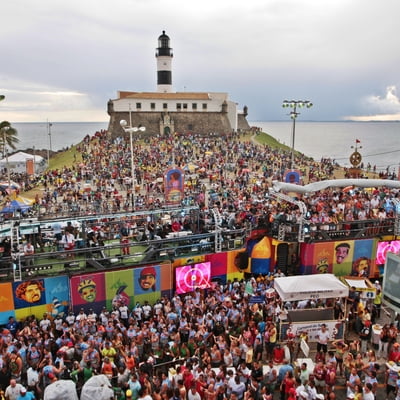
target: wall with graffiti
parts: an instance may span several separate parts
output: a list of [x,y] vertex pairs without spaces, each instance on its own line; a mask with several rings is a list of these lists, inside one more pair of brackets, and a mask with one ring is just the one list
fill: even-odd
[[363,240],[344,240],[329,242],[324,242],[308,244],[302,242],[300,251],[301,269],[301,274],[332,273],[337,276],[343,276],[347,275],[369,277],[373,277],[379,274],[376,264],[376,253],[377,241],[373,239],[367,239]]
[[[243,275],[234,264],[237,251],[221,253],[182,258],[163,264],[151,264],[143,266],[111,271],[87,273],[70,277],[63,276],[35,279],[19,282],[0,283],[0,325],[7,323],[10,315],[21,321],[32,314],[41,319],[45,312],[53,318],[57,315],[63,315],[71,310],[77,313],[82,308],[87,312],[90,308],[99,313],[104,306],[110,309],[125,303],[131,310],[138,301],[142,304],[147,300],[150,304],[154,304],[158,299],[165,295],[170,296],[175,293],[177,278],[181,280],[182,290],[193,291],[196,287],[209,288],[213,282],[224,283],[235,278],[241,279]],[[187,267],[180,271],[182,275],[178,275],[178,268]]]

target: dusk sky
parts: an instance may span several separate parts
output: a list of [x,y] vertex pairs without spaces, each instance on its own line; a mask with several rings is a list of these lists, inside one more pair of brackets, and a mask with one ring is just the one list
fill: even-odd
[[165,30],[171,40],[174,56],[172,64],[172,82],[175,91],[206,92],[228,92],[231,100],[237,102],[240,109],[246,104],[249,110],[248,121],[288,120],[288,110],[282,108],[282,100],[311,100],[314,108],[303,110],[301,120],[338,121],[351,118],[356,119],[400,120],[400,103],[396,88],[400,88],[400,38],[398,24],[400,0],[348,0],[210,0],[194,1],[172,0],[117,0],[110,2],[82,0],[14,0],[2,3],[0,93],[6,97],[0,104],[0,119],[13,122],[66,121],[108,121],[106,107],[108,99],[116,98],[117,90],[156,92],[156,66],[155,51],[159,35]]

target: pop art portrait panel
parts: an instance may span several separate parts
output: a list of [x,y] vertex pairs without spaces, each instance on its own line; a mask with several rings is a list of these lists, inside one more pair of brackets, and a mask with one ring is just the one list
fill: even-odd
[[94,274],[89,274],[76,277],[72,277],[70,282],[71,286],[71,290],[72,300],[74,306],[79,305],[93,305],[100,302],[104,303],[106,298],[105,295],[105,280],[104,273],[96,273]]
[[43,279],[32,279],[27,281],[19,282],[13,282],[13,286],[14,298],[15,309],[28,308],[41,305],[46,304],[45,285]]

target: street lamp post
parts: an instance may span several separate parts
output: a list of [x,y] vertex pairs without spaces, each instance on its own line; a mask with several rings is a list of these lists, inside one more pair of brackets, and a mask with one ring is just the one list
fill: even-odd
[[310,101],[306,100],[295,100],[287,101],[289,100],[284,100],[282,106],[282,107],[287,108],[289,107],[293,110],[290,112],[290,116],[293,120],[292,131],[291,156],[290,170],[294,168],[294,158],[295,138],[295,125],[297,116],[301,114],[297,111],[297,107],[300,108],[305,107],[310,109],[313,105]]
[[129,126],[126,120],[121,120],[120,123],[121,126],[125,132],[129,133],[130,137],[130,142],[131,164],[131,170],[132,192],[132,203],[133,211],[135,208],[135,198],[136,178],[134,162],[133,147],[133,133],[139,132],[143,132],[147,129],[144,126],[132,127],[131,120],[131,116],[130,119],[130,124]]
[[9,126],[5,126],[4,128],[3,126],[3,140],[4,146],[3,150],[5,154],[6,160],[7,176],[9,193],[11,193],[11,186],[10,171],[8,157],[8,152],[6,146],[6,135],[7,131],[11,128]]
[[52,150],[51,132],[52,123],[49,123],[47,120],[47,128],[49,139],[49,146],[47,150],[47,154],[48,168],[50,164],[50,153]]

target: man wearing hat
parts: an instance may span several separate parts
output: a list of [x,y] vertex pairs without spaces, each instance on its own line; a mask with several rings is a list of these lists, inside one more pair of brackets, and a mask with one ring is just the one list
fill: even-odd
[[20,393],[18,397],[17,396],[17,400],[34,400],[35,398],[34,394],[32,392],[26,391],[28,390],[24,387],[23,386],[20,390]]
[[141,270],[139,279],[138,280],[141,289],[146,292],[150,290],[155,291],[156,287],[156,271],[154,267],[146,267]]

